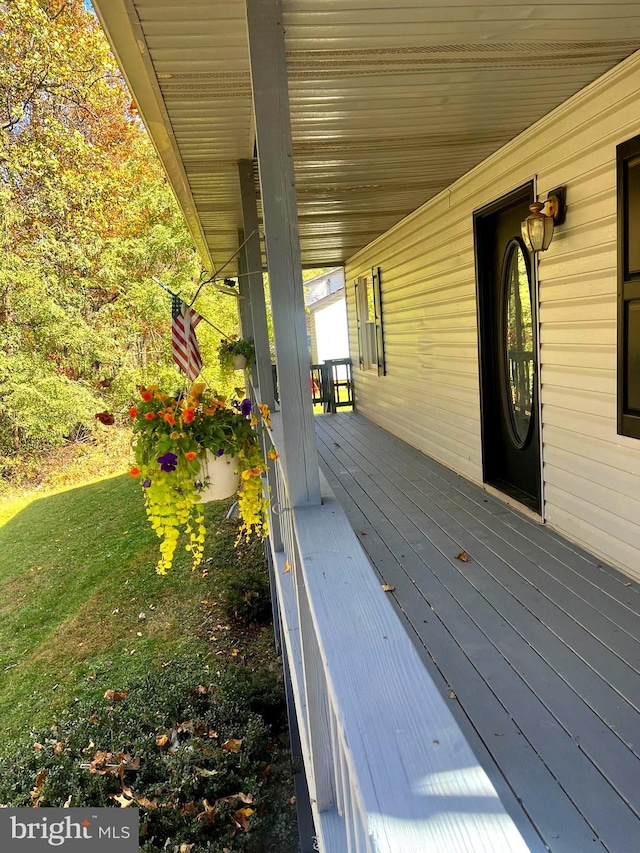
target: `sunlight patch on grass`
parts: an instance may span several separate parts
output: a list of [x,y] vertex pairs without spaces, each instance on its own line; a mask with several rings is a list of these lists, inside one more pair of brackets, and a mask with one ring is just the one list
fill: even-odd
[[[73,699],[103,695],[105,682],[113,688],[136,672],[141,674],[182,652],[202,647],[197,635],[200,617],[200,601],[211,594],[211,584],[202,574],[191,572],[187,552],[182,552],[169,576],[161,577],[155,573],[158,540],[146,521],[142,497],[138,485],[125,475],[12,503],[13,508],[0,529],[0,548],[4,556],[0,566],[0,671],[4,685],[0,697],[0,734],[15,736],[67,706]],[[215,527],[223,523],[226,504],[206,506],[213,555],[216,543]]]

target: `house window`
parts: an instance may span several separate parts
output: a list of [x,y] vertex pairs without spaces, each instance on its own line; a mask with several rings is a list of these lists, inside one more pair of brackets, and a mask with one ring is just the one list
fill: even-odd
[[386,366],[384,350],[384,341],[380,268],[373,268],[371,275],[358,278],[355,283],[355,301],[358,332],[359,364],[361,370],[377,370],[378,375],[386,375]]
[[618,433],[640,439],[640,137],[636,137],[617,146],[618,212],[618,318],[617,377]]

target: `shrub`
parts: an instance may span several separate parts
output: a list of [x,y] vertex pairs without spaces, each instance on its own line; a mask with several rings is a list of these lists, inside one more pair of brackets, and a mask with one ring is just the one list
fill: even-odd
[[227,620],[237,619],[247,623],[255,622],[263,625],[271,621],[272,615],[271,595],[268,569],[264,555],[264,544],[259,538],[239,542],[237,556],[242,569],[238,572],[238,566],[231,564],[223,568],[219,567],[216,580],[219,591],[219,601]]
[[290,757],[282,742],[284,707],[282,687],[276,676],[265,669],[253,672],[246,667],[233,667],[224,672],[213,672],[202,659],[191,656],[128,686],[128,690],[107,691],[103,703],[76,702],[50,729],[31,733],[30,743],[15,744],[0,761],[0,803],[11,806],[115,806],[126,803],[140,807],[141,850],[149,853],[193,843],[192,852],[222,853],[223,849],[258,853],[295,851]]

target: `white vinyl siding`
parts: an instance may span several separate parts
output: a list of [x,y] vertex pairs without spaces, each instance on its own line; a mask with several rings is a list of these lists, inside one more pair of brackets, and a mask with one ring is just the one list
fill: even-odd
[[[616,144],[640,133],[640,54],[636,54],[548,115],[347,262],[347,281],[366,275],[374,263],[382,269],[387,376],[362,371],[356,375],[358,408],[365,416],[472,480],[482,482],[473,212],[535,177],[540,198],[559,185],[567,186],[567,220],[557,231],[550,249],[539,256],[541,387],[545,520],[562,533],[640,580],[640,441],[616,435]],[[357,361],[355,311],[349,298],[351,356]]]

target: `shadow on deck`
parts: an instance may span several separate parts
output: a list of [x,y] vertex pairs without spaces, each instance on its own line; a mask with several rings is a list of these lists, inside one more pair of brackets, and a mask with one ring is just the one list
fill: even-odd
[[531,824],[552,853],[581,853],[588,850],[633,853],[640,848],[640,585],[527,517],[353,412],[319,416],[316,420],[322,469],[382,581],[393,585],[395,605],[437,687],[449,701],[460,726],[523,834],[531,835]]

